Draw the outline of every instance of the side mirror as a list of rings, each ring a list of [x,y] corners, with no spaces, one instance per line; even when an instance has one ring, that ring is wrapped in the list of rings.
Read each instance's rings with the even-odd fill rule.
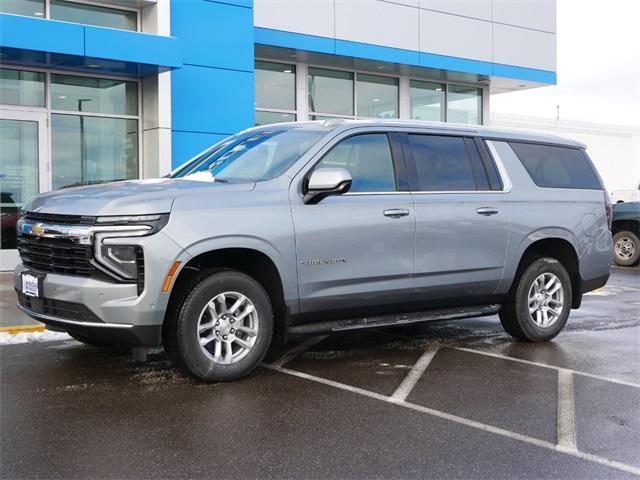
[[[305,204],[316,204],[326,197],[333,195],[339,195],[345,193],[350,189],[352,182],[352,177],[348,170],[341,168],[320,168],[312,172],[308,180],[305,193],[303,200]]]

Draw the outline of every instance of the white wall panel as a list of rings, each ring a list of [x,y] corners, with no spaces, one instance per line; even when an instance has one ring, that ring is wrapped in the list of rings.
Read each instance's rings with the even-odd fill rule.
[[[380,1],[392,3],[401,4],[412,7],[417,8],[419,7],[420,0],[378,0]]]
[[[336,38],[417,51],[419,46],[418,23],[418,9],[395,3],[367,0],[335,0]]]
[[[556,0],[493,0],[493,21],[527,28],[539,30],[556,33]]]
[[[493,24],[494,34],[493,57],[495,63],[507,64],[552,71],[556,71],[556,38],[555,34],[497,24]]]
[[[491,21],[492,19],[492,0],[420,0],[420,8],[435,10],[441,12],[464,16]]]
[[[420,51],[485,61],[492,61],[492,23],[453,15],[439,13],[427,10],[420,10]]]
[[[324,37],[334,37],[334,0],[254,0],[254,26]]]

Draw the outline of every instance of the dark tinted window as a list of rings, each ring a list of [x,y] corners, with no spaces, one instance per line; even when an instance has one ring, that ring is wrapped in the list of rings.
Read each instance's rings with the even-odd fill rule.
[[[477,145],[484,159],[484,163],[489,180],[490,186],[492,190],[503,190],[503,185],[496,166],[488,151],[487,147],[483,141],[478,140]]]
[[[429,135],[409,135],[409,141],[415,162],[420,191],[453,191],[476,190],[476,184],[471,163],[466,148],[464,138],[456,137]]]
[[[349,171],[353,179],[350,192],[394,191],[396,187],[393,163],[388,139],[386,134],[364,134],[351,137],[334,146],[314,168],[344,168]]]
[[[547,145],[510,142],[510,145],[536,184],[542,187],[565,188],[596,189],[602,189],[599,179],[591,166],[585,154],[581,149]]]
[[[465,141],[476,183],[476,189],[485,191],[490,189],[489,183],[487,177],[484,166],[477,147],[474,141],[470,138],[466,138]]]

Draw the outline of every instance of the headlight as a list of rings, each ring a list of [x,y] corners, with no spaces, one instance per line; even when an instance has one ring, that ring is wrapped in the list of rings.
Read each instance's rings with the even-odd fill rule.
[[[169,213],[164,214],[142,215],[110,216],[101,216],[97,217],[95,223],[97,225],[112,226],[146,226],[151,228],[146,233],[147,235],[155,233],[161,230],[168,222],[169,218]]]
[[[138,260],[142,252],[140,246],[124,245],[111,245],[102,243],[101,248],[101,259],[107,264],[106,266],[124,278],[131,280],[136,280],[138,275]]]

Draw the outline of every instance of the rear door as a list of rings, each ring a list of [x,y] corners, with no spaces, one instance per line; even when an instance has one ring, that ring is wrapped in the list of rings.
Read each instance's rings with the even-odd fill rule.
[[[293,182],[290,194],[295,231],[300,305],[302,312],[333,311],[342,316],[351,314],[353,310],[404,302],[413,294],[415,216],[411,195],[409,191],[399,145],[392,142],[393,136],[385,131],[366,132],[345,134],[330,145],[319,155],[317,163]],[[328,197],[315,205],[303,204],[300,186],[313,170],[321,167],[346,168],[353,178],[352,188],[346,194]]]
[[[445,306],[488,303],[496,289],[503,274],[509,229],[508,192],[504,188],[497,169],[479,140],[464,136],[406,133],[403,144],[415,207],[416,223],[415,289],[417,300],[436,306],[434,302],[442,301]]]

